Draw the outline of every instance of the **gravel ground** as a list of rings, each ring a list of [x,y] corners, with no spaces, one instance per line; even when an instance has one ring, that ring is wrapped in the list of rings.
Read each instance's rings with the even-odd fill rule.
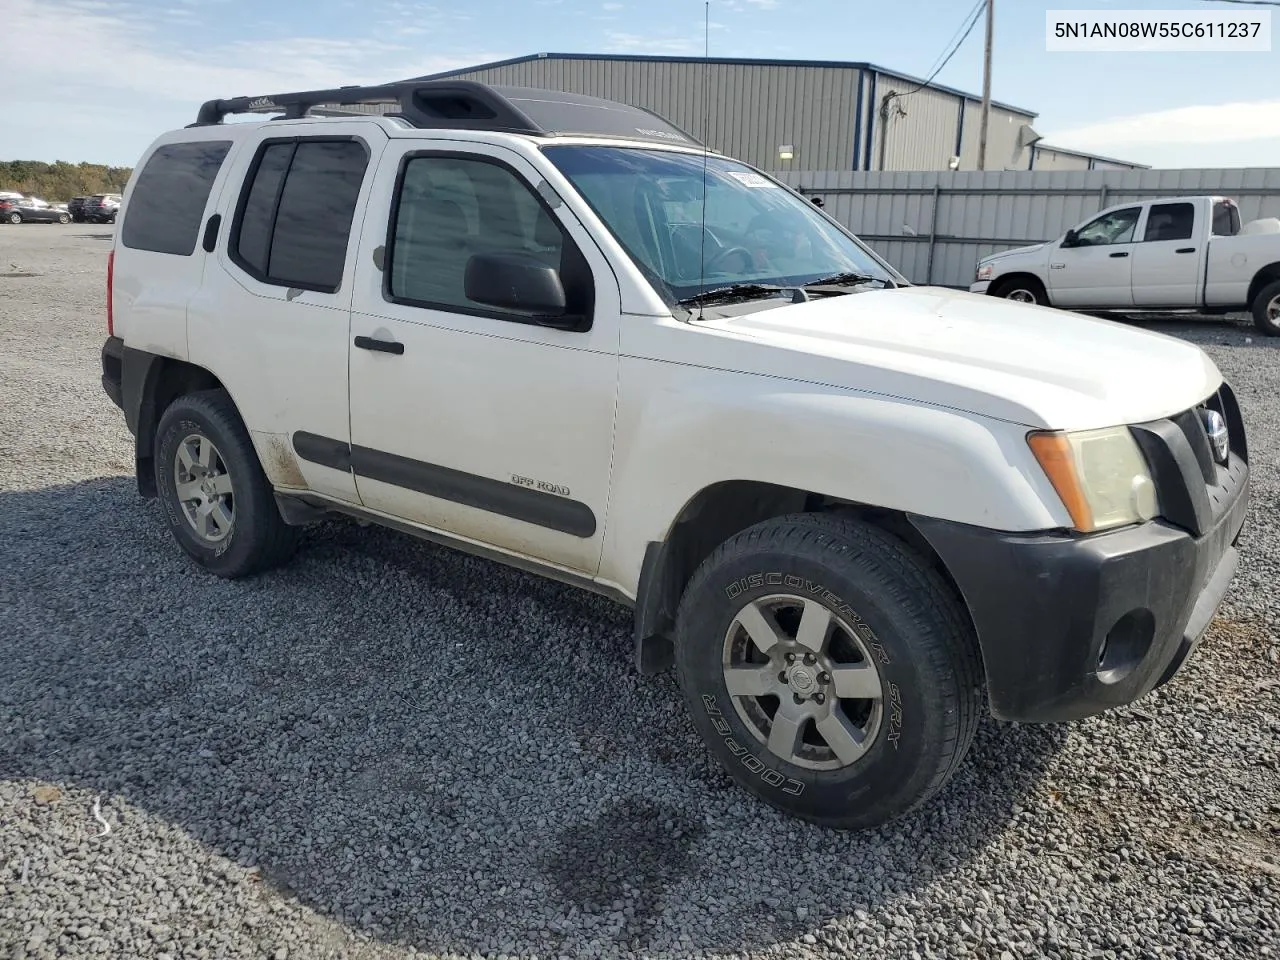
[[[1241,571],[1203,649],[1177,680],[1131,709],[1060,728],[984,723],[969,759],[940,801],[915,817],[867,835],[835,834],[789,820],[749,801],[709,761],[680,710],[672,676],[641,680],[631,669],[627,612],[586,594],[373,528],[333,520],[313,529],[289,569],[234,585],[194,572],[132,483],[130,436],[98,383],[107,228],[29,225],[0,233],[0,957],[620,957],[1247,957],[1280,955],[1280,544],[1280,343],[1260,340],[1240,321],[1159,325],[1205,345],[1237,387],[1248,420],[1257,487]]]

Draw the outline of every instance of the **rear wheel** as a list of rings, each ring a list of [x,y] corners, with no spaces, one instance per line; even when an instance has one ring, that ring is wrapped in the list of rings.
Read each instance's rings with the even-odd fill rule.
[[[943,787],[969,749],[983,702],[976,639],[956,599],[925,560],[900,541],[861,521],[824,515],[799,515],[768,521],[743,531],[716,550],[697,570],[682,600],[677,620],[677,671],[696,728],[731,776],[751,793],[790,815],[838,829],[867,829],[901,816],[929,800]]]
[[[1276,281],[1269,284],[1259,291],[1253,302],[1252,309],[1255,325],[1262,333],[1272,336],[1280,336],[1280,281]]]
[[[994,296],[1018,302],[1048,306],[1049,300],[1044,287],[1039,281],[1032,277],[1015,277],[1004,280],[998,281],[990,293]]]
[[[297,530],[284,522],[274,500],[273,493],[245,428],[229,396],[220,389],[179,396],[164,412],[157,430],[154,463],[156,487],[171,530],[183,550],[203,568],[230,580],[268,570],[288,560],[296,548]]]

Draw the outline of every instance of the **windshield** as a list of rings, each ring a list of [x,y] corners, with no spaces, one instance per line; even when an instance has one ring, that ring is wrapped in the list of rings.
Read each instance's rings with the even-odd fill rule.
[[[705,234],[700,231],[703,215],[704,158],[700,155],[641,148],[559,145],[544,147],[545,154],[574,185],[662,294],[672,303],[735,285],[794,287],[847,274],[857,274],[889,284],[899,282],[873,256],[801,198],[739,162],[716,156],[706,157]]]

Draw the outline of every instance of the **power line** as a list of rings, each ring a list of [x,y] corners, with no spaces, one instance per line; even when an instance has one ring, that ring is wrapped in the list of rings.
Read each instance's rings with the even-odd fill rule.
[[[928,86],[946,66],[959,50],[971,34],[986,6],[987,0],[979,0],[970,14],[962,35],[938,65],[923,82],[913,89],[907,92],[894,95],[898,97],[909,96]]]
[[[973,14],[972,9],[962,20],[946,43],[936,59],[931,64],[929,68],[929,73],[933,73],[940,60],[946,56],[948,52],[961,36],[965,29],[969,19]],[[984,0],[977,0],[977,5],[981,4]]]

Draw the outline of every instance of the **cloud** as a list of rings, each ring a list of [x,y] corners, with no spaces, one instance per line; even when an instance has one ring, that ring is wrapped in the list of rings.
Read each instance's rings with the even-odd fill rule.
[[[102,0],[6,0],[5,32],[24,39],[6,49],[3,66],[7,81],[0,119],[9,156],[82,159],[131,164],[149,140],[164,129],[190,122],[199,103],[211,98],[389,81],[505,58],[510,53],[486,50],[457,56],[422,56],[419,46],[395,43],[394,34],[371,23],[368,36],[298,37],[282,40],[256,39],[217,43],[184,39],[200,37],[199,31],[174,32],[171,23],[157,22],[153,12],[126,4],[104,5]],[[74,57],[49,57],[51,49],[75,50]]]
[[[1204,144],[1251,141],[1274,136],[1272,132],[1280,129],[1280,100],[1269,100],[1183,107],[1110,119],[1054,133],[1055,139],[1077,145],[1082,149],[1100,148],[1114,144],[1150,145],[1188,143]]]
[[[623,3],[610,2],[602,4],[602,9],[606,11],[614,12],[622,10],[624,7]]]
[[[1280,149],[1280,100],[1240,101],[1214,105],[1198,105],[1105,119],[1098,122],[1049,131],[1044,144],[1089,151],[1164,168],[1273,167]]]
[[[606,46],[610,52],[620,52],[675,55],[684,55],[696,53],[701,48],[697,40],[691,37],[654,37],[618,31],[607,31],[606,36]]]
[[[746,3],[759,9],[766,10],[776,9],[779,5],[779,0],[745,0]]]

